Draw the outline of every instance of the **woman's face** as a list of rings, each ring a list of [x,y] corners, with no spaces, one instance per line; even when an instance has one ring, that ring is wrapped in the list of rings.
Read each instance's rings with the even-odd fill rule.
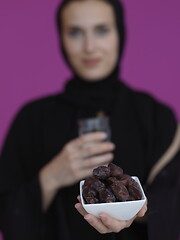
[[[74,70],[79,76],[88,81],[93,81],[100,80],[110,74],[116,65],[118,60],[119,52],[119,40],[113,8],[107,3],[103,1],[93,0],[86,1],[75,1],[70,3],[63,9],[62,14],[62,37],[63,45],[69,61]]]

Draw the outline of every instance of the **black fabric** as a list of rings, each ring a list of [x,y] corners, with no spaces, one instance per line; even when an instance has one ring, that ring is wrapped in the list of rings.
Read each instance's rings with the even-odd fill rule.
[[[77,213],[74,207],[79,190],[78,184],[60,190],[49,209],[47,213],[43,213],[41,207],[41,191],[38,178],[39,170],[57,154],[67,142],[77,136],[77,122],[79,110],[82,108],[77,102],[72,102],[66,99],[63,93],[59,95],[51,96],[28,104],[21,110],[14,121],[4,145],[0,160],[0,227],[4,234],[6,240],[34,240],[38,239],[65,240],[80,239],[115,240],[113,239],[122,240],[135,239],[142,240],[147,239],[146,226],[141,224],[133,223],[132,227],[124,230],[120,233],[114,234],[101,235],[88,225],[84,219]],[[112,109],[109,113],[110,121],[112,132],[112,140],[116,145],[114,162],[123,168],[125,172],[139,177],[143,185],[146,183],[147,177],[153,165],[167,149],[171,143],[176,130],[177,124],[173,114],[167,107],[157,102],[148,95],[134,91],[121,82],[116,89],[116,96]],[[180,220],[179,215],[176,210],[178,207],[177,196],[178,198],[179,157],[178,153],[173,161],[160,173],[151,186],[147,187],[147,192],[149,203],[149,219],[148,224],[150,240],[162,239],[165,240],[177,240]],[[170,232],[173,232],[170,239]],[[86,111],[83,109],[82,114]]]
[[[114,70],[108,77],[100,81],[91,82],[87,82],[80,78],[81,77],[76,76],[67,83],[66,85],[64,94],[62,94],[62,98],[69,103],[75,105],[73,106],[78,107],[79,111],[83,111],[83,113],[87,116],[96,115],[94,114],[98,111],[103,111],[107,114],[108,114],[113,111],[112,110],[115,100],[116,102],[118,88],[119,88],[118,74],[118,70]]]
[[[159,175],[148,189],[149,216],[149,222],[152,223],[148,225],[149,239],[175,239],[179,240],[180,234],[180,218],[179,214],[180,210],[179,206],[180,194],[180,155],[179,151],[175,157],[174,156],[174,161],[164,168]],[[157,229],[156,233],[153,229]],[[158,193],[160,188],[160,194]]]

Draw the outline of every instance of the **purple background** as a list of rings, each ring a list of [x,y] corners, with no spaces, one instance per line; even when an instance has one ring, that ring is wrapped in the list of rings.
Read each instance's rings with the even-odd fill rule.
[[[60,56],[54,18],[55,9],[59,0],[33,0],[29,1],[19,0],[1,0],[0,3],[0,100],[0,148],[2,145],[4,137],[7,132],[9,125],[18,109],[26,102],[33,99],[62,90],[64,81],[71,75]],[[128,38],[124,58],[122,65],[122,79],[135,88],[147,91],[153,94],[156,98],[169,105],[174,109],[177,115],[180,120],[180,96],[179,92],[180,86],[180,65],[179,61],[180,51],[180,17],[179,13],[180,5],[180,0],[155,0],[147,1],[141,0],[135,1],[123,0],[125,7]]]

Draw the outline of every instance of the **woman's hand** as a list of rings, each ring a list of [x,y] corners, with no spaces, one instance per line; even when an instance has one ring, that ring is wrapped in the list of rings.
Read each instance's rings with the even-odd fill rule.
[[[125,221],[121,221],[113,218],[107,214],[103,213],[99,216],[101,218],[98,218],[86,212],[81,203],[80,202],[80,196],[78,196],[79,203],[75,204],[75,207],[78,211],[90,225],[96,229],[99,233],[104,234],[114,232],[116,233],[119,232],[125,228],[131,227],[130,226],[136,217],[143,217],[145,214],[147,210],[147,206],[146,202],[142,208],[133,219]]]
[[[80,180],[85,178],[92,174],[92,170],[97,167],[109,163],[113,158],[113,154],[111,153],[114,149],[114,144],[104,141],[108,136],[104,133],[100,132],[96,132],[83,135],[71,141],[64,146],[60,153],[55,156],[48,164],[41,169],[40,174],[40,181],[43,194],[43,200],[44,210],[48,207],[54,197],[56,193],[60,188],[72,185]]]
[[[112,159],[114,155],[110,152],[114,149],[114,144],[107,142],[103,141],[107,137],[105,133],[100,132],[98,133],[91,133],[83,135],[73,140],[66,144],[59,154],[55,157],[49,165],[49,169],[52,173],[57,188],[61,187],[65,187],[75,183],[82,179],[83,179],[92,174],[92,170],[97,166],[109,163]]]

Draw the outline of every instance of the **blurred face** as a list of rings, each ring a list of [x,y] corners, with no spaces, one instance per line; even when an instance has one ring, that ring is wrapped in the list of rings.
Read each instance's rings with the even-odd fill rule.
[[[75,1],[70,3],[63,9],[62,14],[62,39],[64,48],[70,63],[76,73],[81,77],[87,81],[93,81],[100,80],[105,77],[109,75],[113,70],[116,65],[118,60],[119,50],[119,41],[113,9],[109,4],[103,1],[93,0],[86,1]]]

